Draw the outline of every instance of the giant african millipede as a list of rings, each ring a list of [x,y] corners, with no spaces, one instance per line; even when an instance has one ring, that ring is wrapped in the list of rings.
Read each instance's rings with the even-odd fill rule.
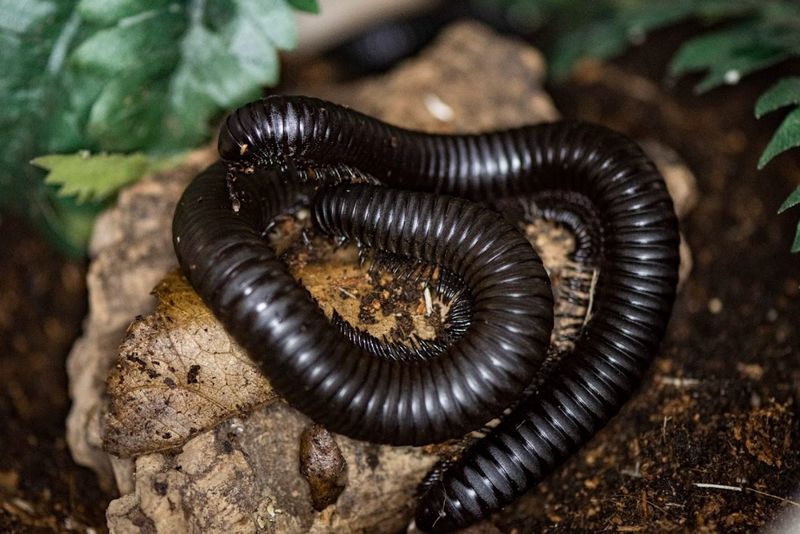
[[[292,405],[330,430],[358,439],[400,445],[422,445],[461,436],[515,406],[494,430],[428,477],[414,516],[418,529],[444,533],[488,516],[532,487],[608,422],[634,390],[663,338],[675,296],[679,263],[677,221],[663,178],[634,141],[600,126],[565,121],[470,135],[438,135],[402,129],[338,105],[311,98],[275,96],[257,101],[232,112],[223,125],[219,141],[221,161],[198,175],[186,189],[174,214],[173,243],[184,274],[225,327],[259,364],[275,389]],[[319,185],[311,207],[320,229],[377,249],[437,265],[462,284],[469,306],[466,329],[429,357],[401,357],[345,330],[344,321],[330,321],[304,287],[296,282],[263,235],[271,220],[298,201],[303,181]],[[572,349],[531,396],[520,399],[544,359],[553,322],[553,301],[548,278],[535,251],[518,229],[487,205],[504,198],[550,193],[552,216],[579,231],[577,255],[596,263],[599,269],[591,316]],[[367,177],[371,183],[330,185],[348,173]]]

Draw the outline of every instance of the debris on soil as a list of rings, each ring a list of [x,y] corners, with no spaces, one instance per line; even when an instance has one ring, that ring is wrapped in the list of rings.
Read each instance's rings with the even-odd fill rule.
[[[411,262],[398,261],[399,272],[392,273],[385,265],[366,258],[363,262],[356,245],[337,245],[334,239],[312,234],[306,242],[298,241],[283,255],[294,277],[304,285],[329,318],[336,312],[353,326],[378,338],[398,342],[409,339],[413,334],[422,339],[433,339],[442,333],[444,320],[448,306],[434,295],[430,296],[430,287],[435,284],[435,278],[415,269]],[[429,295],[431,310],[426,312],[426,288]]]

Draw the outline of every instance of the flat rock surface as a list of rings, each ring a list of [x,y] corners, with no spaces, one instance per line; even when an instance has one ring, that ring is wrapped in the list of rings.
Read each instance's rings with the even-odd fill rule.
[[[107,516],[112,532],[137,532],[144,528],[161,532],[222,530],[282,532],[311,532],[401,530],[407,525],[413,508],[415,486],[444,449],[375,446],[338,436],[315,440],[339,451],[328,481],[323,473],[310,488],[301,465],[301,442],[308,434],[311,422],[272,396],[268,385],[177,274],[169,274],[176,266],[170,239],[170,221],[175,202],[190,177],[215,158],[212,151],[200,151],[180,169],[145,179],[123,193],[116,207],[102,216],[92,242],[93,259],[88,278],[90,312],[83,336],[75,345],[69,359],[70,387],[74,402],[68,423],[68,441],[77,461],[94,469],[108,487],[116,486],[122,495],[110,505]],[[540,54],[526,45],[499,37],[476,24],[466,23],[449,28],[426,52],[387,75],[350,87],[332,86],[311,91],[403,126],[441,132],[475,131],[549,120],[559,116],[542,87],[544,65]],[[664,146],[648,145],[648,150],[661,163],[680,213],[687,213],[696,197],[692,175]],[[552,272],[569,276],[573,267],[559,263],[562,236],[553,228],[544,231],[548,238],[536,243]],[[510,529],[542,507],[535,494],[495,520]],[[423,286],[398,305],[419,312],[426,310]],[[355,275],[337,273],[337,280],[349,288],[347,280]],[[562,325],[561,341],[569,343],[569,325]]]

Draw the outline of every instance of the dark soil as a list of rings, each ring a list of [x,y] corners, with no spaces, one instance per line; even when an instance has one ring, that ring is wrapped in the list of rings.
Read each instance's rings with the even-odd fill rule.
[[[92,472],[76,465],[72,460],[65,442],[65,420],[69,405],[64,361],[71,344],[80,332],[81,321],[86,310],[85,263],[65,260],[47,247],[45,242],[21,221],[5,217],[0,220],[0,360],[0,418],[3,426],[0,435],[0,532],[41,532],[94,529],[105,531],[104,512],[110,497],[101,491]]]
[[[776,216],[777,207],[800,180],[796,153],[782,156],[758,173],[756,163],[776,124],[753,119],[752,106],[771,78],[754,80],[701,97],[693,96],[689,82],[667,91],[659,83],[666,62],[654,61],[653,54],[668,57],[669,50],[654,51],[672,37],[668,33],[661,43],[645,47],[610,66],[588,64],[579,70],[570,84],[551,89],[558,106],[566,116],[601,122],[641,139],[655,138],[678,150],[697,176],[701,197],[682,229],[694,255],[694,268],[677,301],[663,351],[636,397],[591,444],[537,490],[542,512],[522,530],[569,532],[577,530],[749,532],[770,522],[786,508],[800,513],[800,423],[797,404],[800,399],[799,258],[788,253],[799,213]],[[703,488],[702,484],[716,484],[732,488]]]
[[[679,151],[697,176],[702,197],[682,229],[694,253],[694,268],[678,300],[663,351],[640,390],[611,425],[521,503],[534,511],[530,523],[501,525],[505,530],[559,532],[606,530],[622,532],[686,531],[751,532],[787,510],[800,509],[800,327],[800,256],[788,252],[799,212],[776,216],[775,210],[800,179],[797,154],[782,155],[762,172],[755,165],[779,119],[756,121],[751,112],[757,95],[775,78],[776,71],[697,98],[687,80],[672,88],[661,82],[667,60],[684,30],[663,33],[611,66],[585,65],[570,82],[550,88],[563,115],[601,122],[642,139],[657,139]],[[0,345],[3,351],[0,372],[0,532],[47,531],[104,527],[104,511],[111,496],[101,492],[90,472],[73,464],[64,441],[64,421],[68,408],[64,359],[85,311],[85,264],[61,258],[19,220],[0,219]]]

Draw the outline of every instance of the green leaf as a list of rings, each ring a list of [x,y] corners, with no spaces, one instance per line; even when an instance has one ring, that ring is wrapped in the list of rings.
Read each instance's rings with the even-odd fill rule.
[[[788,114],[773,136],[768,145],[762,154],[758,164],[759,169],[763,168],[769,161],[779,154],[794,147],[800,146],[800,108],[797,108]]]
[[[58,197],[56,193],[48,188],[43,195],[37,202],[34,208],[36,215],[34,219],[38,227],[56,248],[67,255],[74,257],[79,257],[85,254],[97,215],[109,205],[104,202],[96,202],[92,201],[80,203],[73,197]]]
[[[555,47],[555,51],[551,58],[551,69],[554,77],[559,78],[566,76],[577,60],[583,57],[593,57],[599,59],[608,59],[624,51],[629,44],[629,36],[624,27],[615,21],[604,21],[583,28],[579,31],[566,34],[563,38],[559,39]]]
[[[694,38],[683,44],[671,61],[669,68],[670,76],[677,76],[688,72],[708,70],[707,74],[695,88],[699,94],[724,84],[736,84],[743,77],[753,72],[778,63],[790,57],[790,52],[770,41],[769,33],[759,20],[751,20],[736,26]]]
[[[797,205],[800,205],[800,186],[798,186],[786,199],[782,204],[777,213],[779,214]]]
[[[670,2],[658,3],[636,2],[625,8],[621,8],[618,18],[619,22],[626,28],[628,35],[634,38],[641,37],[653,30],[670,25],[690,17],[697,8],[697,0],[671,0]]]
[[[152,9],[127,18],[110,28],[97,32],[81,43],[71,56],[72,63],[81,70],[109,77],[125,73],[135,73],[141,76],[157,76],[170,70],[179,59],[179,53],[175,45],[186,29],[186,15],[183,11],[174,12],[167,9]]]
[[[150,160],[143,154],[124,155],[116,154],[105,154],[91,155],[85,151],[69,155],[48,155],[35,158],[31,163],[48,171],[45,183],[60,186],[58,196],[75,197],[79,204],[91,200],[98,201],[106,199],[122,187],[137,180],[150,169]]]
[[[672,0],[668,2],[653,0],[607,0],[610,4],[599,13],[606,13],[596,17],[587,24],[580,25],[569,19],[567,26],[578,30],[571,30],[558,40],[551,61],[551,69],[555,76],[563,76],[579,57],[594,57],[600,59],[607,59],[621,53],[631,45],[642,43],[649,32],[672,25],[692,17],[700,17],[711,22],[727,18],[737,17],[757,10],[757,5],[751,0]],[[556,2],[556,6],[549,9],[568,13],[568,8]],[[700,49],[701,55],[707,51],[704,44]],[[705,63],[698,68],[704,68],[709,65]]]
[[[0,147],[0,211],[11,211],[26,216],[38,227],[53,238],[52,242],[64,250],[74,250],[71,245],[75,243],[67,233],[67,229],[75,227],[68,213],[73,206],[51,202],[48,189],[42,181],[43,173],[28,164],[30,159],[43,151],[42,147],[58,141],[55,136],[63,131],[62,122],[56,119],[62,102],[67,99],[63,81],[65,58],[75,41],[81,37],[83,29],[81,22],[74,12],[72,3],[53,0],[36,0],[21,2],[14,0],[0,0],[0,76],[0,129],[5,133]]]
[[[774,50],[758,47],[754,47],[753,49],[738,51],[736,56],[728,59],[724,62],[714,65],[706,76],[695,86],[695,91],[700,94],[725,84],[730,85],[735,85],[744,77],[750,74],[781,62],[791,57],[789,53],[779,50]]]
[[[756,104],[755,109],[755,114],[757,118],[761,118],[766,114],[789,105],[800,105],[800,77],[788,77],[780,80],[761,95]]]
[[[221,110],[239,105],[257,96],[262,86],[276,84],[279,65],[276,50],[294,48],[297,38],[292,12],[285,0],[214,0],[207,2],[192,1],[186,9],[177,10],[169,6],[126,17],[114,27],[94,35],[77,49],[73,58],[76,66],[88,73],[105,73],[109,78],[88,113],[86,128],[90,144],[104,150],[129,152],[142,149],[152,152],[168,152],[194,146],[208,137],[212,117]]]
[[[759,2],[759,10],[763,19],[768,22],[774,22],[780,24],[784,24],[788,22],[788,25],[793,26],[800,17],[800,6],[797,2],[791,1],[777,1],[774,0],[765,2]]]
[[[778,214],[782,213],[787,210],[795,206],[800,205],[800,186],[798,186],[786,199],[778,210]],[[790,251],[794,253],[800,252],[800,223],[799,221],[797,228],[793,244]]]
[[[312,13],[319,13],[320,9],[317,0],[288,0],[289,4],[295,9]]]
[[[758,30],[758,26],[752,21],[733,27],[690,39],[682,45],[672,59],[669,66],[669,72],[671,76],[676,76],[690,72],[707,69],[723,62],[733,56],[736,49],[752,44],[754,35]]]
[[[707,22],[715,22],[720,20],[729,19],[751,15],[751,16],[764,6],[759,5],[758,1],[748,0],[696,0],[693,7],[695,15]]]
[[[167,89],[165,81],[152,83],[146,78],[142,78],[132,75],[113,79],[102,90],[99,96],[90,109],[88,122],[86,126],[86,135],[105,150],[120,152],[136,151],[140,147],[157,146],[163,133],[152,127],[161,123],[163,119]],[[199,143],[205,134],[202,116],[194,127],[198,131],[195,140]]]
[[[202,142],[209,137],[211,120],[224,109],[236,106],[258,95],[263,86],[277,82],[278,67],[277,50],[295,47],[297,36],[289,0],[0,0],[0,128],[6,134],[0,146],[0,209],[25,213],[49,234],[62,249],[73,250],[86,240],[88,223],[104,203],[88,201],[78,204],[79,199],[102,197],[135,175],[129,162],[88,183],[80,181],[100,171],[92,167],[81,171],[76,166],[60,188],[44,184],[44,172],[28,164],[36,155],[52,153],[68,154],[81,149],[116,152],[174,153]],[[57,191],[75,191],[76,197],[57,197]],[[317,8],[315,1],[297,2],[308,9]]]
[[[124,19],[146,13],[150,11],[164,8],[166,3],[162,0],[80,0],[77,6],[77,10],[82,18],[93,23],[104,25],[112,25]],[[179,8],[177,4],[173,9]]]
[[[52,1],[38,0],[21,2],[18,0],[0,0],[0,30],[7,32],[12,32],[18,34],[23,34],[29,31],[37,24],[41,24],[44,19],[56,12],[56,7]]]

